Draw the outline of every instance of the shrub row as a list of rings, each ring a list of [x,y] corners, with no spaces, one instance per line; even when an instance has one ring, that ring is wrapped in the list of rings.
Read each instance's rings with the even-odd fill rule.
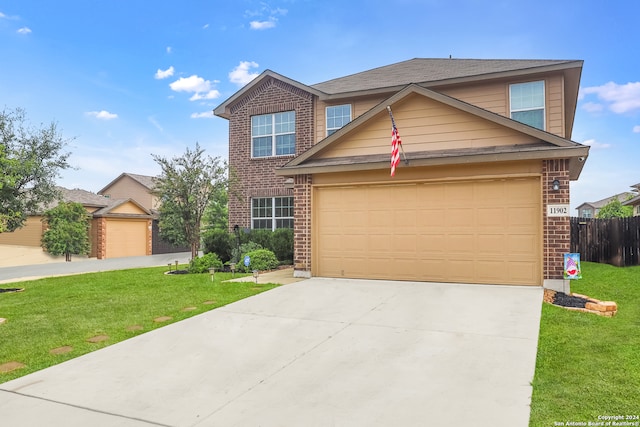
[[[233,262],[240,263],[246,254],[253,251],[263,249],[271,251],[279,264],[293,264],[293,229],[278,229],[274,231],[266,230],[241,230],[236,233],[231,233],[224,230],[215,229],[205,232],[203,236],[203,250],[204,254],[215,253],[223,263]],[[262,268],[254,268],[262,270]]]

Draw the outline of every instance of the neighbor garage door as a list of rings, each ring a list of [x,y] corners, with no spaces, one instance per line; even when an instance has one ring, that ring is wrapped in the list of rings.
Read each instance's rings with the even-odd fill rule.
[[[109,218],[106,222],[106,258],[110,258],[132,256],[142,256],[147,255],[148,220],[117,219]]]
[[[541,284],[541,199],[539,178],[535,177],[524,178],[446,182],[430,182],[389,185],[366,185],[314,187],[313,210],[313,274],[317,276],[499,284],[537,285]]]

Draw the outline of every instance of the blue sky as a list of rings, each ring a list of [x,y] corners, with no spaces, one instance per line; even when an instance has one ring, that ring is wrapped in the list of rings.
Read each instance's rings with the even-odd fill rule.
[[[67,147],[76,170],[64,171],[59,185],[97,192],[122,172],[154,175],[160,172],[150,153],[168,157],[179,155],[198,142],[209,155],[227,157],[227,121],[212,115],[211,110],[266,68],[308,85],[411,58],[473,58],[570,59],[584,60],[580,97],[572,139],[593,147],[579,181],[572,184],[572,208],[585,201],[593,201],[626,191],[640,180],[640,58],[638,54],[640,2],[542,0],[538,2],[461,0],[351,0],[292,0],[258,1],[184,0],[180,2],[131,0],[94,1],[82,0],[0,0],[0,108],[24,108],[33,125],[55,121],[65,137],[75,138]]]

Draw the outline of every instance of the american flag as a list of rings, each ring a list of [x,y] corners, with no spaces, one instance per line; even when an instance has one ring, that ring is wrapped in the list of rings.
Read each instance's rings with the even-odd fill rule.
[[[400,159],[400,155],[399,151],[400,149],[401,141],[396,125],[392,120],[392,141],[391,164],[391,169],[390,174],[392,178],[395,174],[396,167],[399,163]]]

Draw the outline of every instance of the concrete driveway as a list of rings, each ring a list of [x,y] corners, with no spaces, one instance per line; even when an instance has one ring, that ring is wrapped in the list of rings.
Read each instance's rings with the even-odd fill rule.
[[[312,278],[285,286],[168,326],[13,381],[0,384],[0,424],[14,427],[40,425],[61,426],[226,426],[470,426],[515,427],[528,425],[542,298],[542,288]]]

